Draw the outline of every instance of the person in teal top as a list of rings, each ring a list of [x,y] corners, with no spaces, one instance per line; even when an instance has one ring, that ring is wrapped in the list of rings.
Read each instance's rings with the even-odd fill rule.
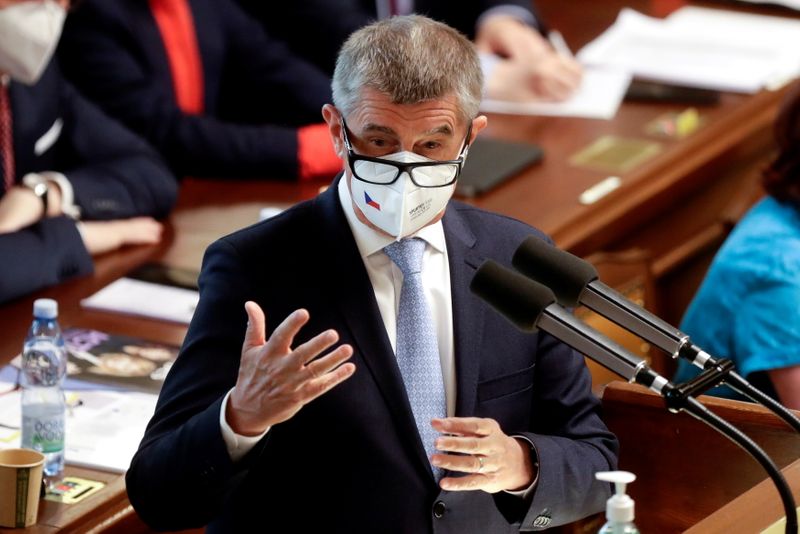
[[[780,153],[765,173],[763,182],[768,195],[753,206],[737,225],[715,257],[704,280],[683,318],[680,329],[688,334],[693,342],[715,357],[730,358],[735,364],[737,371],[755,386],[790,408],[800,409],[800,83],[789,95],[775,125]],[[688,362],[681,360],[675,378],[675,382],[684,382],[700,372]],[[712,395],[742,399],[733,389],[724,386],[708,391]]]

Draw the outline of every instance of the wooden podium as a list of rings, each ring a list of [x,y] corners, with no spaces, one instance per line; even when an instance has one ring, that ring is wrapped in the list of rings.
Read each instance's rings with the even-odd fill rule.
[[[784,511],[777,491],[762,466],[735,444],[703,423],[686,414],[673,414],[668,412],[661,397],[639,386],[616,381],[606,386],[602,394],[604,420],[621,441],[619,468],[636,474],[637,480],[627,488],[636,505],[636,524],[642,532],[656,532],[660,534],[689,531],[695,534],[716,532],[759,533],[783,517]],[[704,396],[700,399],[709,409],[741,430],[762,447],[784,473],[798,502],[800,502],[800,435],[769,410],[754,404]]]

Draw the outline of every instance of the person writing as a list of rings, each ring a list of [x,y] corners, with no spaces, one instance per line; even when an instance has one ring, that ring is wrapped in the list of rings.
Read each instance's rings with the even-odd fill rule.
[[[4,258],[0,272],[0,303],[93,270],[91,255],[110,251],[124,245],[157,243],[163,228],[153,217],[164,217],[174,204],[177,194],[175,180],[154,150],[83,98],[63,79],[57,65],[50,59],[57,44],[68,5],[66,0],[33,2],[25,0],[0,0],[0,257]]]
[[[681,327],[696,343],[714,356],[732,359],[738,372],[754,385],[789,408],[800,410],[800,84],[796,83],[787,96],[775,125],[779,154],[764,173],[763,183],[768,195],[762,199],[740,220],[715,257],[701,285],[686,312]],[[694,367],[680,360],[675,381],[686,381],[697,373]],[[709,394],[745,400],[726,386],[710,389]]]
[[[486,96],[494,99],[520,101],[561,101],[572,95],[579,85],[582,77],[582,68],[574,58],[553,46],[545,36],[549,33],[530,0],[298,0],[291,2],[265,2],[258,0],[238,0],[241,4],[259,20],[270,34],[284,40],[294,52],[315,64],[325,71],[332,73],[339,47],[352,32],[374,20],[415,11],[450,25],[471,38],[479,51],[484,72]],[[308,30],[315,32],[315,40],[307,39]]]
[[[524,335],[468,291],[477,267],[488,257],[509,264],[517,244],[532,233],[544,237],[526,224],[450,200],[471,144],[488,121],[477,113],[483,79],[474,46],[455,29],[421,16],[402,16],[371,24],[354,33],[341,49],[333,81],[333,102],[322,109],[334,147],[345,162],[344,171],[325,192],[266,221],[222,238],[207,249],[200,281],[200,301],[180,353],[162,389],[156,410],[126,476],[129,499],[142,520],[158,530],[208,526],[207,532],[251,532],[289,524],[294,532],[400,532],[509,533],[566,523],[602,509],[611,489],[593,474],[616,466],[617,442],[601,420],[583,357],[547,334]]]

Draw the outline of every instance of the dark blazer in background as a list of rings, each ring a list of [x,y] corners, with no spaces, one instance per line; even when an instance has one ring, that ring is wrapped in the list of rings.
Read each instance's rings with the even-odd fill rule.
[[[469,282],[483,259],[494,258],[508,265],[516,246],[535,230],[516,221],[452,201],[443,220],[448,250],[452,290],[457,391],[456,416],[494,417],[507,434],[523,434],[534,442],[540,463],[538,485],[530,503],[505,494],[441,491],[436,484],[417,431],[399,370],[363,263],[339,203],[336,185],[315,199],[299,205],[274,218],[221,239],[207,250],[200,282],[201,298],[180,354],[163,387],[155,414],[127,474],[127,493],[138,514],[150,525],[162,530],[195,527],[211,522],[208,532],[245,532],[414,533],[498,534],[532,530],[563,523],[602,509],[610,488],[594,480],[594,472],[615,468],[617,442],[598,417],[599,402],[590,392],[590,377],[581,355],[546,334],[524,335],[468,291]],[[311,315],[294,346],[331,327],[339,331],[341,342],[353,344],[356,373],[348,380],[301,409],[291,420],[274,426],[254,450],[234,466],[229,457],[219,427],[221,401],[236,380],[246,320],[243,304],[252,298],[264,309],[269,332],[296,308],[305,307]],[[435,519],[431,510],[438,499],[446,504],[443,519]]]
[[[177,106],[167,54],[147,0],[86,0],[68,16],[58,54],[66,74],[88,97],[100,104],[104,110],[147,138],[162,153],[178,176],[251,177],[297,177],[297,126],[321,122],[321,106],[330,101],[330,86],[328,77],[311,65],[292,55],[284,44],[268,37],[258,23],[245,14],[233,0],[190,0],[190,6],[196,29],[204,77],[204,115],[186,115]]]
[[[55,171],[64,174],[73,186],[76,204],[80,207],[82,219],[109,220],[145,215],[156,217],[166,216],[177,198],[177,183],[158,154],[141,139],[107,116],[84,98],[63,78],[55,62],[51,62],[38,82],[33,87],[11,81],[9,88],[12,116],[14,149],[17,183],[29,172]],[[0,302],[58,283],[66,279],[92,272],[92,261],[83,244],[74,222],[65,216],[45,220],[13,233],[0,235]]]
[[[85,247],[74,220],[65,216],[42,219],[37,223],[12,233],[0,234],[0,304],[45,287],[52,286],[74,277],[89,274],[93,271],[92,259]]]
[[[294,52],[318,66],[326,72],[332,75],[339,48],[352,32],[376,19],[376,0],[297,0],[274,2],[259,0],[237,0],[243,7],[262,23],[269,34],[286,41]],[[527,9],[539,23],[539,19],[531,0],[415,0],[415,12],[446,23],[474,40],[475,26],[480,15],[490,8],[502,5],[512,5]],[[310,33],[314,36],[313,40],[309,38]]]

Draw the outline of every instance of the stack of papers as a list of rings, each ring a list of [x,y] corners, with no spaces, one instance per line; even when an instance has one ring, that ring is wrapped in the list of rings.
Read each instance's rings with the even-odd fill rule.
[[[796,10],[800,10],[800,0],[737,0],[739,1],[752,4],[763,4],[776,5],[785,7]]]
[[[753,15],[720,10],[684,6],[664,20],[648,17],[628,8],[622,10],[616,22],[599,37],[581,50],[576,56],[586,65],[616,69],[644,78],[686,86],[745,93],[754,93],[764,88],[778,87],[800,74],[800,21],[781,17]]]
[[[153,413],[163,381],[178,353],[177,347],[140,338],[81,328],[67,328],[63,333],[68,356],[66,377],[64,383],[68,408],[66,419],[66,462],[72,465],[122,472],[127,469]],[[9,364],[0,368],[0,448],[20,446],[21,392],[18,388],[21,359],[18,355]]]
[[[580,87],[570,98],[563,102],[554,103],[544,102],[514,102],[486,99],[481,104],[481,110],[485,112],[527,115],[558,116],[609,119],[613,118],[621,102],[630,83],[631,75],[624,71],[591,67],[584,70],[583,76]]]
[[[131,392],[97,391],[86,391],[72,392],[66,391],[66,398],[70,407],[65,418],[65,461],[71,465],[107,470],[120,473],[127,470],[156,406],[157,395]],[[0,396],[0,448],[20,447],[21,392],[17,390]]]
[[[164,285],[123,277],[113,282],[88,298],[82,300],[81,305],[87,308],[141,316],[185,324],[189,324],[199,300],[199,291]]]

